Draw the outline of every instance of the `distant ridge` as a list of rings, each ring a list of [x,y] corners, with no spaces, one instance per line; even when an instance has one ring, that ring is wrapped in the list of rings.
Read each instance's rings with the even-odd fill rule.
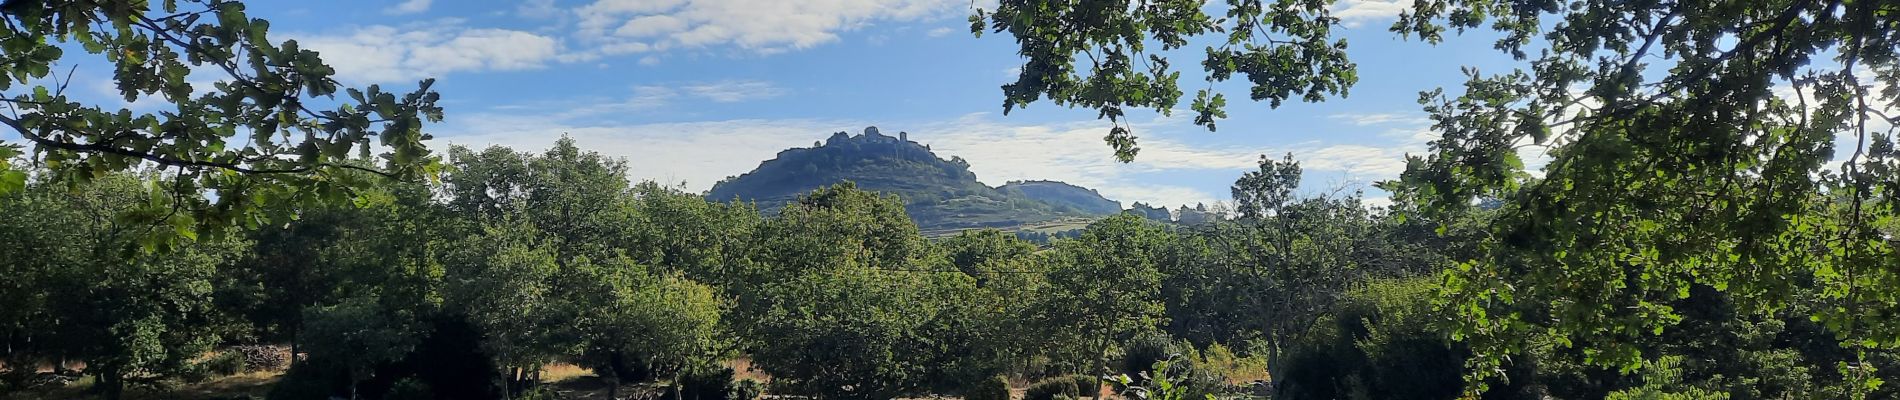
[[[1105,215],[1118,213],[1123,210],[1121,203],[1104,197],[1094,190],[1059,181],[1039,180],[1027,180],[1025,181],[1012,181],[997,189],[1007,192],[1016,192],[1033,199],[1058,207],[1068,207],[1084,213]]]
[[[762,161],[755,170],[717,182],[706,194],[710,201],[751,201],[767,212],[774,212],[800,195],[820,187],[850,180],[863,189],[897,195],[919,227],[928,233],[944,234],[971,228],[996,228],[1008,230],[1056,221],[1096,217],[1120,212],[1120,203],[1105,199],[1093,190],[1055,181],[1019,181],[997,188],[982,184],[969,169],[969,163],[960,157],[940,158],[925,144],[917,143],[902,131],[896,136],[883,135],[876,127],[867,127],[858,136],[839,131],[810,147],[782,150],[773,159]]]

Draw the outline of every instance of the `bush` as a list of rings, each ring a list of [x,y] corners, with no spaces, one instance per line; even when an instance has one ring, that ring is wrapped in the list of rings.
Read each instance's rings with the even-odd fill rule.
[[[760,398],[764,393],[764,384],[756,380],[750,379],[742,379],[735,384],[732,390],[729,400],[755,400]]]
[[[215,376],[227,376],[240,374],[246,371],[246,365],[244,355],[234,351],[228,351],[226,352],[221,352],[210,358],[202,362],[201,364],[207,372]]]
[[[1076,393],[1078,397],[1096,397],[1099,393],[1105,381],[1097,377],[1077,374],[1079,375],[1071,375],[1067,377],[1076,389]]]
[[[1144,334],[1134,338],[1124,345],[1122,364],[1120,372],[1132,376],[1151,370],[1155,363],[1167,359],[1173,355],[1182,353],[1180,348],[1171,338],[1164,334]]]
[[[1006,377],[1000,376],[996,376],[989,379],[982,380],[977,383],[972,385],[964,390],[964,400],[1010,400],[1009,382]]]
[[[732,368],[725,367],[718,367],[683,374],[675,384],[678,388],[679,397],[673,400],[691,399],[696,400],[731,400],[739,398],[738,387],[734,386],[733,378],[735,374]]]
[[[1082,397],[1086,394],[1093,395],[1099,391],[1097,378],[1084,375],[1071,375],[1046,379],[1032,385],[1027,389],[1024,400],[1054,400],[1060,398],[1075,398]]]

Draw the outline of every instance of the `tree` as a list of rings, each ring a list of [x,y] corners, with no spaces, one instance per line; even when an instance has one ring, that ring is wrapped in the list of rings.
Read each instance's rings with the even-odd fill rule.
[[[583,339],[582,359],[595,365],[595,370],[609,379],[609,397],[616,397],[624,363],[634,363],[670,377],[677,398],[682,375],[712,367],[730,348],[722,320],[723,306],[714,288],[674,275],[651,276],[646,269],[623,257],[600,263],[577,263],[575,289],[564,293],[576,308],[572,314],[588,316],[577,320]]]
[[[630,251],[630,255],[643,264],[678,272],[695,281],[723,286],[737,275],[748,250],[748,242],[762,221],[758,211],[748,204],[710,202],[699,196],[651,182],[642,182],[633,188],[629,201],[639,228],[623,247]]]
[[[915,393],[927,383],[936,339],[928,335],[929,323],[939,319],[948,286],[941,280],[969,278],[950,269],[934,270],[923,261],[926,245],[896,198],[858,190],[850,182],[815,191],[790,204],[761,227],[755,248],[758,267],[739,283],[739,326],[753,348],[754,364],[774,377],[774,384],[804,395],[848,399],[880,399]]]
[[[966,231],[935,243],[945,259],[928,269],[961,272],[957,274],[943,274],[937,282],[944,297],[937,299],[941,315],[926,328],[940,358],[929,362],[934,376],[931,388],[939,393],[969,393],[987,387],[995,376],[1012,372],[1026,372],[1028,365],[1049,340],[1035,324],[1035,309],[1047,287],[1045,277],[1046,267],[1037,254],[1036,246],[1013,235],[991,229]]]
[[[158,180],[142,186],[140,177],[115,174],[77,185],[36,181],[26,191],[0,196],[0,238],[8,243],[0,249],[0,271],[9,272],[9,283],[0,287],[9,310],[0,314],[9,346],[5,356],[9,363],[74,360],[86,363],[85,373],[97,377],[100,393],[107,399],[120,398],[129,377],[158,378],[176,376],[227,333],[228,316],[209,301],[217,269],[233,260],[243,244],[232,240],[193,240],[173,245],[165,251],[153,251],[152,230],[164,231],[191,224],[189,217],[172,211],[170,186]]]
[[[1093,358],[1097,372],[1105,373],[1113,350],[1112,344],[1129,339],[1140,333],[1154,330],[1164,322],[1165,310],[1159,294],[1162,277],[1158,265],[1163,249],[1172,235],[1155,224],[1135,215],[1121,214],[1094,223],[1074,240],[1060,242],[1052,256],[1056,259],[1048,273],[1049,292],[1043,314],[1049,326],[1061,327],[1061,338],[1070,339],[1072,344],[1082,344],[1088,338],[1093,338],[1092,348],[1081,350],[1074,354]]]
[[[308,326],[303,332],[305,348],[308,352],[310,362],[346,371],[351,399],[358,398],[358,383],[370,378],[376,368],[401,359],[410,353],[421,339],[420,325],[410,310],[388,308],[377,298],[353,297],[331,305],[312,307],[304,318]]]
[[[993,12],[979,9],[970,18],[972,33],[980,36],[985,30],[1009,33],[1019,44],[1018,54],[1025,59],[1015,82],[1003,86],[1005,114],[1045,97],[1059,106],[1092,108],[1114,125],[1105,139],[1122,162],[1132,161],[1139,150],[1131,124],[1124,122],[1128,108],[1149,108],[1167,116],[1184,95],[1167,53],[1187,47],[1190,38],[1205,35],[1221,36],[1223,40],[1204,50],[1207,87],[1197,91],[1190,108],[1197,113],[1194,122],[1213,131],[1217,119],[1225,118],[1226,97],[1211,87],[1242,73],[1251,82],[1249,97],[1277,107],[1284,101],[1295,98],[1315,103],[1331,95],[1344,95],[1357,80],[1356,65],[1346,59],[1346,42],[1329,37],[1340,21],[1330,15],[1331,1],[1313,0],[1283,1],[1227,0],[1226,15],[1218,19],[1205,13],[1210,8],[1205,0],[1051,2],[1037,0],[1003,0]]]
[[[290,341],[293,352],[299,349],[303,316],[310,307],[333,305],[342,300],[359,297],[374,297],[416,315],[432,315],[439,304],[433,289],[442,272],[433,255],[444,245],[443,237],[453,237],[463,230],[432,201],[430,188],[420,183],[386,181],[381,185],[357,190],[355,203],[329,204],[302,209],[297,220],[284,225],[264,226],[246,233],[253,245],[242,259],[220,273],[219,301],[222,306],[243,314],[252,322],[257,341],[264,342]]]
[[[1487,198],[1501,206],[1480,249],[1449,274],[1448,309],[1461,313],[1457,336],[1475,343],[1474,388],[1502,371],[1504,357],[1545,339],[1587,346],[1590,359],[1627,370],[1640,368],[1647,357],[1630,344],[1664,333],[1680,318],[1670,304],[1705,286],[1737,297],[1750,312],[1772,312],[1797,302],[1793,282],[1822,281],[1815,315],[1856,351],[1898,345],[1900,298],[1891,291],[1866,289],[1894,280],[1895,249],[1887,241],[1896,204],[1890,105],[1900,93],[1900,67],[1896,67],[1895,3],[1879,1],[1820,0],[1635,2],[1606,0],[1535,1],[1423,0],[1404,12],[1391,30],[1432,43],[1445,40],[1445,31],[1489,28],[1502,34],[1493,46],[1528,65],[1491,76],[1469,68],[1463,93],[1423,92],[1420,99],[1440,136],[1426,156],[1411,159],[1402,180],[1384,186],[1421,217],[1445,223]],[[1166,109],[1176,97],[1161,72],[1132,72],[1131,61],[1147,41],[1180,47],[1187,36],[1219,31],[1240,37],[1291,25],[1284,43],[1247,47],[1286,57],[1252,78],[1323,90],[1351,75],[1342,53],[1323,49],[1331,24],[1324,1],[1279,2],[1262,9],[1256,1],[1230,1],[1230,22],[1246,28],[1215,30],[1200,1],[1067,4],[1005,1],[993,15],[978,11],[972,28],[1012,32],[1029,61],[1019,82],[1005,88],[1006,105],[1020,105],[1048,94],[1054,102],[1092,107],[1113,119],[1127,103]],[[1244,63],[1219,48],[1203,64],[1214,78]],[[1551,158],[1534,180],[1519,150],[1540,147]],[[1132,155],[1130,135],[1118,128],[1108,139],[1123,157]],[[1854,138],[1842,151],[1838,172],[1829,169],[1837,133]],[[1077,52],[1090,57],[1089,75],[1076,75]],[[1194,106],[1206,123],[1218,98]],[[1287,92],[1255,86],[1256,99]],[[1163,69],[1168,58],[1150,55],[1148,65]]]
[[[1491,76],[1472,71],[1461,95],[1427,92],[1420,97],[1440,136],[1426,156],[1412,159],[1401,181],[1390,185],[1398,201],[1417,203],[1421,214],[1436,217],[1465,213],[1480,198],[1503,199],[1478,253],[1447,273],[1447,309],[1460,313],[1455,335],[1474,345],[1473,383],[1498,375],[1507,357],[1545,339],[1580,347],[1592,362],[1630,372],[1658,359],[1635,345],[1673,330],[1683,318],[1677,303],[1702,294],[1732,296],[1744,313],[1768,314],[1808,300],[1828,304],[1812,313],[1853,352],[1899,345],[1900,321],[1887,317],[1900,307],[1900,296],[1876,288],[1894,280],[1895,249],[1887,239],[1895,203],[1892,134],[1875,126],[1899,92],[1900,67],[1896,67],[1895,3],[1878,1],[1650,2],[1583,1],[1522,4],[1436,0],[1420,2],[1394,25],[1394,31],[1437,43],[1445,30],[1489,26],[1505,35],[1495,47],[1530,62],[1531,67]],[[1529,178],[1519,147],[1543,145],[1550,159],[1539,178]],[[1848,154],[1837,174],[1828,167],[1837,150]],[[1847,147],[1835,150],[1837,133],[1854,137]],[[1853,369],[1865,381],[1870,370],[1857,361]],[[1797,283],[1810,280],[1820,284],[1804,291]]]
[[[268,38],[269,22],[247,17],[243,3],[226,0],[194,0],[181,9],[178,1],[142,1],[14,0],[0,3],[7,40],[0,50],[7,75],[0,83],[4,103],[15,112],[0,121],[33,145],[30,160],[46,169],[49,181],[83,181],[152,164],[172,172],[181,188],[172,194],[198,227],[215,233],[224,228],[285,220],[294,206],[340,201],[366,181],[335,178],[344,171],[363,171],[411,181],[434,171],[435,162],[424,145],[423,123],[443,118],[430,80],[423,80],[416,91],[399,96],[372,85],[366,90],[342,89],[316,52],[300,48],[294,40],[276,44]],[[159,97],[174,107],[160,114],[77,103],[65,95],[71,70],[62,81],[52,68],[69,59],[61,44],[72,43],[111,64],[116,85],[127,101]],[[353,154],[366,159],[373,146],[387,147],[380,168],[343,162]],[[0,163],[0,190],[20,187],[25,175]],[[188,80],[194,68],[213,71],[220,82],[210,87],[194,87]],[[0,142],[0,158],[11,158],[21,147]],[[332,100],[340,92],[347,94],[347,101]]]
[[[531,384],[540,368],[558,356],[572,353],[580,345],[569,328],[573,320],[564,313],[578,311],[561,304],[565,299],[560,296],[563,264],[557,261],[547,238],[530,225],[515,223],[485,227],[484,232],[459,241],[444,259],[445,271],[443,297],[445,309],[463,316],[484,335],[481,342],[482,349],[502,371],[504,393],[512,393]]]

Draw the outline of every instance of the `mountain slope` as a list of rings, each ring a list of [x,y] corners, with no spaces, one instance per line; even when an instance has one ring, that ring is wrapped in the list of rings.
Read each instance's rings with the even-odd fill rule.
[[[1102,197],[1098,191],[1058,181],[1031,180],[1027,181],[1013,181],[997,188],[1005,192],[1015,192],[1027,197],[1059,208],[1067,207],[1080,212],[1090,214],[1108,215],[1122,212],[1121,203]]]
[[[969,228],[1012,228],[1059,219],[1097,215],[1084,208],[1041,202],[1019,190],[1001,190],[981,184],[962,158],[939,159],[927,146],[911,141],[901,133],[896,137],[883,135],[872,126],[856,137],[840,131],[814,147],[782,150],[774,159],[764,161],[753,171],[717,182],[706,195],[714,201],[738,200],[756,202],[762,210],[772,212],[801,195],[819,187],[850,180],[863,189],[897,195],[906,204],[906,209],[922,230],[934,233],[946,233]]]

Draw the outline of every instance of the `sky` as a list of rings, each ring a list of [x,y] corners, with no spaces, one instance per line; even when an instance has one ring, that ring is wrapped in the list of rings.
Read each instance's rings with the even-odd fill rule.
[[[1462,84],[1464,66],[1505,73],[1515,64],[1480,33],[1453,38],[1436,46],[1400,37],[1385,30],[1408,0],[1340,0],[1335,7],[1361,79],[1348,96],[1319,103],[1290,102],[1276,109],[1264,103],[1232,101],[1217,133],[1192,125],[1191,111],[1131,113],[1142,151],[1134,163],[1118,163],[1102,139],[1110,127],[1091,110],[1064,108],[1044,102],[1003,115],[1001,89],[1021,64],[1013,39],[1003,33],[972,37],[966,19],[980,0],[331,0],[248,2],[250,16],[271,20],[273,40],[293,39],[322,55],[348,86],[380,85],[404,93],[424,77],[436,77],[447,119],[425,129],[437,138],[433,147],[503,145],[536,152],[566,134],[584,148],[626,159],[635,180],[655,180],[702,192],[722,178],[747,172],[785,148],[808,146],[834,132],[877,126],[885,133],[907,132],[912,140],[931,145],[938,156],[966,158],[981,181],[993,185],[1024,179],[1059,180],[1093,188],[1113,200],[1174,206],[1227,200],[1230,184],[1264,155],[1292,154],[1305,167],[1307,191],[1365,190],[1370,204],[1384,199],[1370,183],[1396,177],[1404,168],[1404,154],[1423,152],[1432,136],[1417,102],[1419,91]],[[74,96],[121,103],[102,64],[78,64]],[[1201,46],[1174,55],[1188,89],[1204,85],[1197,70]],[[1215,85],[1237,100],[1246,98],[1243,82]],[[133,108],[153,107],[159,99],[142,99]]]

